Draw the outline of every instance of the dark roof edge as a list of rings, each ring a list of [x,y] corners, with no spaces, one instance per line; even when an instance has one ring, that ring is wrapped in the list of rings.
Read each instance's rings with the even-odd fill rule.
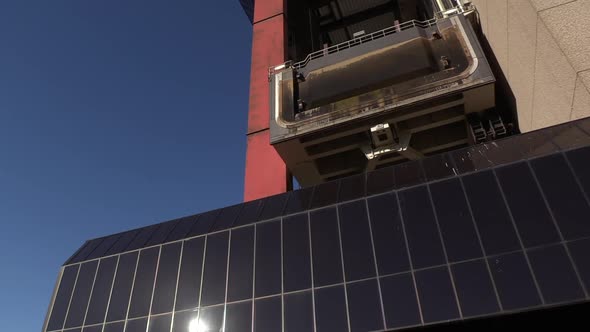
[[[567,151],[590,147],[590,117],[564,123],[505,138],[439,154],[421,160],[411,161],[362,174],[366,186],[362,196],[366,198],[425,184],[457,177],[526,160],[531,160]],[[331,204],[341,203],[347,199],[339,197],[339,189],[333,203],[314,205],[317,188],[339,182],[345,181],[349,178],[343,178],[315,186],[288,192],[245,203],[241,203],[167,221],[88,240],[62,265],[64,266],[85,261],[85,258],[73,260],[80,251],[91,242],[133,231],[140,231],[144,229],[186,219],[192,219],[211,212],[234,208],[239,205],[258,204],[255,214],[247,224],[268,221],[286,215],[292,215],[311,209],[319,209]],[[397,170],[416,167],[421,175],[404,182],[397,181],[369,194],[368,186],[370,181],[381,178],[379,173],[388,172],[392,179]],[[299,210],[286,212],[288,203],[292,196],[303,194],[311,189],[311,196]],[[276,213],[270,216],[262,216],[262,211],[270,200],[275,200],[283,197],[282,208]],[[445,169],[447,172],[429,172],[424,170],[423,164],[425,160],[435,161],[435,168]],[[227,228],[217,229],[220,231],[232,228],[233,224]],[[302,199],[296,198],[296,202]]]
[[[239,0],[241,5],[243,8],[245,13],[249,19],[251,23],[253,23],[254,9],[255,0]]]

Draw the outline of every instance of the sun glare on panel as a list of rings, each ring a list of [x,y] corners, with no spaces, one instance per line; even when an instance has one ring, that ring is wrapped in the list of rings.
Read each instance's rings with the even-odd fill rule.
[[[194,318],[196,319],[191,320],[189,324],[189,332],[207,332],[209,331],[208,327],[204,322],[199,320],[200,319]]]

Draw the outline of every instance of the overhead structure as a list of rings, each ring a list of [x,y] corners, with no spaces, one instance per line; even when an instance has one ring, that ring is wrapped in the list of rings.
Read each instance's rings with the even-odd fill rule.
[[[479,41],[477,11],[470,1],[333,0],[323,1],[286,2],[286,61],[269,65],[267,77],[268,90],[257,94],[268,94],[269,141],[299,184],[305,187],[463,147],[506,136],[515,131],[512,119],[496,109],[496,79]]]
[[[343,177],[477,143],[470,130],[469,119],[482,117],[495,107],[494,76],[468,19],[461,15],[454,14],[449,17],[424,21],[409,21],[368,34],[363,34],[349,41],[312,53],[300,62],[284,64],[270,69],[270,92],[271,142],[301,185],[307,186]]]

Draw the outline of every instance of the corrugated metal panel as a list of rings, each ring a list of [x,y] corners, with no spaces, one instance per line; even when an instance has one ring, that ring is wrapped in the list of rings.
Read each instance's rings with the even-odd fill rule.
[[[390,2],[392,0],[337,0],[341,10],[344,17],[352,15],[377,6]]]

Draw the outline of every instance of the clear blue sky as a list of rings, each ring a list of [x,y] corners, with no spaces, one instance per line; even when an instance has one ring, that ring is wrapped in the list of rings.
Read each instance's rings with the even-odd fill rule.
[[[87,239],[96,237],[237,203],[242,200],[251,38],[251,26],[237,0],[87,0],[26,0],[10,1],[0,0],[0,318],[2,331],[40,331],[60,265]]]

